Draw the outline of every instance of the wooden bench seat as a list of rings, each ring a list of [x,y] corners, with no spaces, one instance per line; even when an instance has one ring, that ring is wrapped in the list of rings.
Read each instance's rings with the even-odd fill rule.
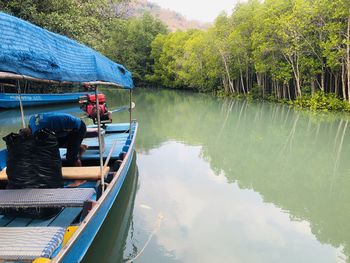
[[[71,180],[98,180],[100,177],[100,167],[98,166],[86,166],[84,167],[62,167],[62,174],[64,179]],[[6,168],[4,168],[0,173],[0,181],[7,181],[8,179],[6,172]],[[110,168],[109,167],[105,167],[103,171],[103,175],[105,175],[109,172]]]

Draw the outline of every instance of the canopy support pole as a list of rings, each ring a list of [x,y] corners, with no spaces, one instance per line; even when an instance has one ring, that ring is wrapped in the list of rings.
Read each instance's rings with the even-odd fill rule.
[[[104,192],[105,188],[104,178],[103,169],[104,164],[103,163],[103,158],[102,145],[101,128],[100,111],[98,93],[98,89],[96,85],[95,88],[95,95],[96,101],[97,117],[98,135],[99,149],[100,167],[100,175],[101,179],[102,193]]]
[[[131,131],[132,117],[132,89],[130,89],[129,92],[129,116],[130,126],[129,131],[131,135]]]
[[[21,117],[22,124],[22,128],[26,128],[25,120],[24,118],[24,114],[22,100],[21,93],[20,82],[19,79],[17,82],[17,86],[19,98],[20,107]]]

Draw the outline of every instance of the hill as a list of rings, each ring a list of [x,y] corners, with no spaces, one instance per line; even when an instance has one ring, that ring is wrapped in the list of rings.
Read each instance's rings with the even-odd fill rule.
[[[153,16],[161,20],[165,24],[167,25],[170,31],[182,30],[193,29],[205,29],[209,27],[209,23],[203,23],[199,21],[191,20],[186,19],[186,17],[179,13],[171,10],[162,8],[158,5],[154,3],[150,2],[146,0],[136,0],[129,3],[124,3],[119,5],[115,7],[115,11],[121,16],[128,17],[137,16],[141,16],[143,13],[148,12]]]

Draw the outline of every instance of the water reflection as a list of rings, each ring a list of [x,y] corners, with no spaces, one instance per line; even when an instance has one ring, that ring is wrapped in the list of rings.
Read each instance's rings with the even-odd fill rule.
[[[164,236],[159,234],[158,239],[167,237],[167,241],[173,240],[173,244],[165,246],[172,257],[185,262],[214,262],[199,257],[194,247],[189,244],[200,242],[202,249],[196,248],[204,254],[215,243],[218,247],[215,253],[238,257],[237,262],[311,262],[334,262],[346,260],[349,254],[349,208],[350,166],[346,159],[350,157],[349,146],[348,117],[331,114],[320,115],[301,111],[296,111],[288,107],[274,104],[214,99],[204,95],[161,91],[150,92],[140,92],[137,96],[138,114],[141,130],[137,146],[142,154],[139,159],[142,177],[158,174],[156,178],[149,178],[141,183],[141,189],[149,194],[156,190],[152,185],[157,185],[158,192],[155,199],[148,201],[158,207],[165,207],[159,202],[172,201],[166,205],[172,210],[179,208],[170,214],[170,218],[177,217],[188,209],[192,217],[200,217],[204,229],[198,229],[199,223],[185,227],[183,223],[177,225]],[[190,198],[179,189],[183,187],[192,192],[199,183],[201,187],[195,197]],[[196,231],[201,234],[186,241],[175,237],[181,233],[189,235]],[[225,179],[216,192],[211,177],[224,177]],[[207,189],[193,177],[197,174],[197,180],[203,175],[209,183]],[[183,159],[190,159],[187,168],[180,169]],[[202,163],[208,167],[198,174],[195,172]],[[217,218],[212,218],[213,213],[228,220],[223,222]],[[206,203],[205,213],[196,210]],[[215,230],[214,225],[223,226],[222,232]],[[223,195],[225,186],[229,187],[227,195]],[[187,247],[181,257],[180,247]],[[244,234],[244,229],[248,229],[253,235]],[[164,192],[162,188],[169,185],[173,186]],[[181,193],[175,196],[168,196],[170,192]],[[192,146],[199,146],[195,152],[191,151]],[[184,148],[178,151],[169,146]],[[197,199],[207,201],[199,204]],[[230,260],[228,256],[219,260]],[[183,255],[190,255],[194,258],[187,258]],[[246,210],[241,217],[239,212]],[[204,176],[211,173],[215,174],[208,177]],[[165,176],[169,182],[163,182]],[[246,188],[249,194],[241,190]],[[179,204],[176,200],[185,200]],[[173,231],[174,237],[168,237]],[[174,141],[181,144],[172,145]],[[151,197],[141,196],[146,199]]]
[[[227,184],[224,175],[214,175],[207,162],[202,160],[200,147],[192,147],[179,143],[171,142],[149,152],[149,155],[140,156],[138,163],[142,169],[140,179],[141,190],[138,194],[137,199],[152,207],[152,211],[141,209],[137,201],[134,216],[139,220],[135,224],[143,234],[138,234],[139,246],[144,243],[152,229],[157,214],[161,212],[165,217],[164,222],[153,243],[149,245],[139,262],[170,262],[174,261],[185,262],[336,262],[336,253],[342,252],[329,245],[321,245],[310,231],[310,224],[305,220],[291,221],[289,215],[273,204],[269,204],[263,201],[261,195],[251,190],[242,190],[237,183]]]

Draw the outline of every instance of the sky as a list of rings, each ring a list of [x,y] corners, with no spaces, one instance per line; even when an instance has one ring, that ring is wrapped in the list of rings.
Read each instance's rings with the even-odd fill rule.
[[[151,0],[149,1],[157,4],[164,8],[168,8],[169,9],[180,13],[188,19],[193,20],[198,20],[204,22],[210,22],[214,21],[216,17],[220,14],[221,11],[225,11],[230,14],[234,6],[239,0],[203,0],[205,1],[197,0]]]

